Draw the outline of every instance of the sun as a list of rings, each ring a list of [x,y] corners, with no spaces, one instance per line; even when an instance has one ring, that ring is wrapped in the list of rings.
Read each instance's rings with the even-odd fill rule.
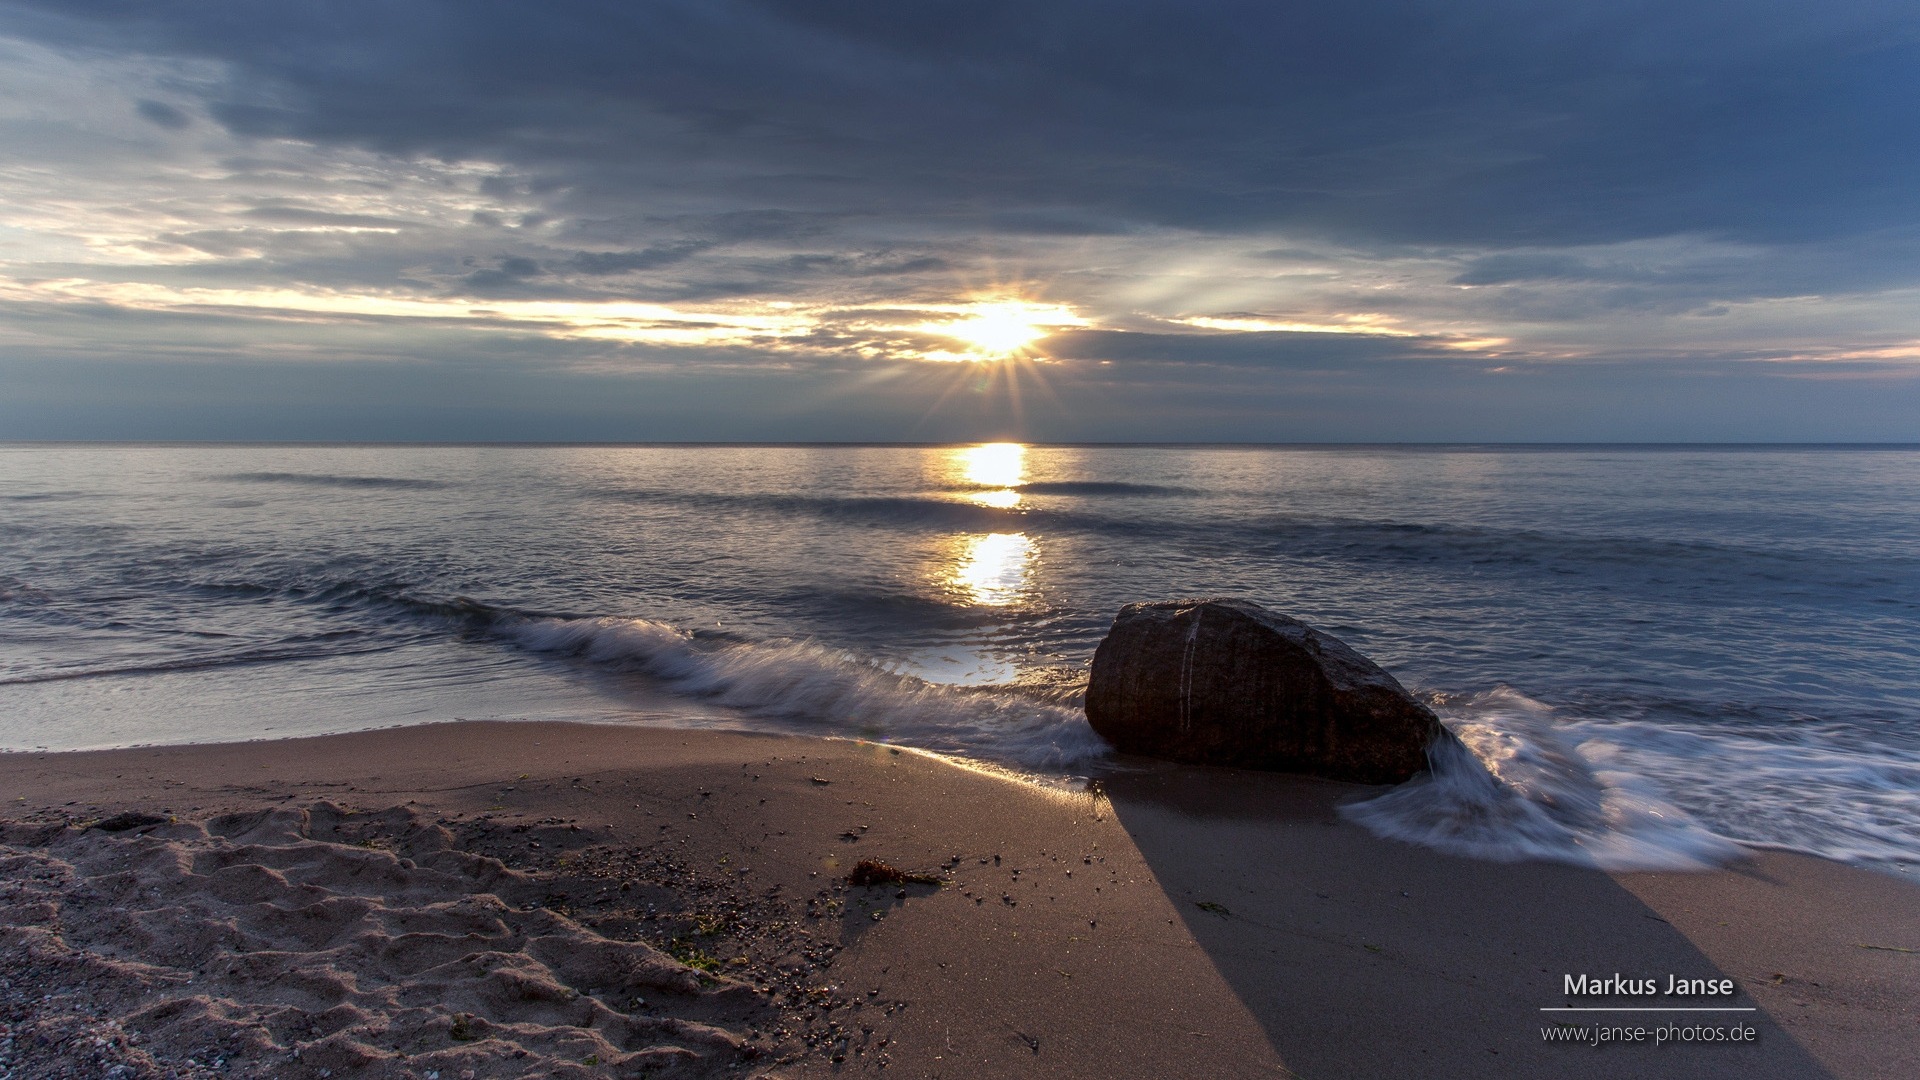
[[[940,332],[963,342],[979,353],[997,356],[1005,356],[1021,351],[1050,332],[1049,328],[1035,323],[1032,309],[1027,305],[1015,302],[979,305],[970,317],[947,325]]]
[[[1086,325],[1086,321],[1064,305],[1038,303],[1022,300],[978,300],[941,309],[955,316],[949,320],[921,325],[918,329],[960,342],[965,346],[965,353],[928,352],[925,358],[943,360],[993,360],[1010,358],[1030,351],[1034,343],[1065,327]]]

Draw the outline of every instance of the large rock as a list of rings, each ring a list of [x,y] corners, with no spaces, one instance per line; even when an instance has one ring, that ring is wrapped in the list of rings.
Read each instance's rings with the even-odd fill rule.
[[[1092,727],[1120,751],[1188,762],[1290,771],[1365,783],[1400,783],[1426,767],[1426,748],[1437,738],[1451,739],[1432,712],[1411,697],[1392,676],[1343,643],[1296,620],[1243,600],[1213,599],[1134,604],[1123,607],[1094,657],[1085,707]]]

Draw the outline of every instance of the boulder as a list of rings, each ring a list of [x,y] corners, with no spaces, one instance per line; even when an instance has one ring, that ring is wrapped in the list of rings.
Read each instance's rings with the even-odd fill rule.
[[[1085,705],[1093,729],[1123,752],[1196,763],[1288,771],[1366,783],[1400,783],[1427,767],[1427,747],[1437,739],[1452,739],[1429,709],[1414,699],[1392,676],[1340,641],[1301,622],[1241,599],[1211,599],[1132,604],[1123,608],[1095,653]]]

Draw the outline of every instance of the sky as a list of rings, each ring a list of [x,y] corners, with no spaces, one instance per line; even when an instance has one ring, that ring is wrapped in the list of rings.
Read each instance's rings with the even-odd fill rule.
[[[698,0],[659,2],[0,0],[0,438],[610,441],[1920,441],[1920,6],[1898,2],[1479,0],[1204,3]]]

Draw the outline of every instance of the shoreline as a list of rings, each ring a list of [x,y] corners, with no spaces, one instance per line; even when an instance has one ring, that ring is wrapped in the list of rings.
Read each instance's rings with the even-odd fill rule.
[[[1282,775],[1171,766],[1104,779],[1098,794],[1065,793],[873,744],[782,735],[556,722],[464,721],[294,739],[0,755],[0,817],[48,826],[134,810],[182,822],[116,834],[61,828],[37,849],[15,828],[8,851],[80,864],[116,843],[171,844],[201,859],[232,846],[203,827],[222,815],[306,816],[308,832],[273,844],[320,844],[313,822],[384,822],[402,848],[441,828],[464,860],[496,858],[511,872],[501,896],[564,887],[566,897],[525,900],[573,933],[659,945],[620,894],[621,881],[668,906],[732,905],[733,928],[713,934],[732,1004],[688,996],[680,1023],[708,1025],[735,1041],[711,1061],[676,1060],[687,1075],[1120,1076],[1680,1076],[1736,1070],[1758,1077],[1879,1077],[1920,1056],[1920,953],[1920,889],[1890,873],[1764,849],[1721,871],[1609,873],[1552,863],[1486,863],[1377,838],[1338,815],[1336,805],[1371,789]],[[1546,1043],[1542,1008],[1646,1005],[1626,998],[1567,1000],[1564,978],[1614,975],[1735,981],[1729,1007],[1752,1008],[1753,1045],[1583,1046]],[[527,1074],[529,1059],[487,1055],[530,1047],[542,1075],[630,1075],[565,1050],[535,1019],[487,1021],[518,1034],[386,1048],[401,1021],[358,998],[357,1042],[376,1055],[333,1075],[423,1076],[439,1053],[482,1076]],[[948,882],[863,890],[843,878],[864,857]],[[611,1001],[597,1023],[635,1046],[662,1035],[629,1032],[631,1002]],[[16,899],[4,935],[66,927],[57,904],[32,924]],[[291,1043],[265,1036],[257,1059],[292,1077]],[[353,892],[341,869],[305,882],[339,897]],[[253,992],[241,978],[222,985],[234,1002]],[[147,998],[191,996],[183,986],[142,991]],[[629,856],[678,868],[636,870]],[[234,900],[251,911],[275,900]]]

